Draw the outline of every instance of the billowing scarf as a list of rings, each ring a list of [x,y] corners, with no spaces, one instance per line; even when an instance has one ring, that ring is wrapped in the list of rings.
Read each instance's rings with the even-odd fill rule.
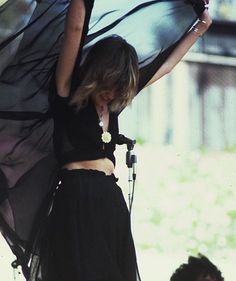
[[[62,40],[65,17],[70,1],[60,0],[9,0],[0,6],[0,228],[15,255],[26,270],[26,263],[25,254],[45,213],[45,207],[52,196],[50,189],[56,179],[57,167],[53,152],[52,140],[53,124],[50,108],[49,98],[53,91],[53,76]],[[115,34],[122,36],[129,43],[135,47],[139,58],[140,76],[139,91],[144,87],[196,20],[203,10],[203,2],[199,0],[186,1],[182,0],[118,0],[114,1],[100,0],[95,1],[85,0],[86,16],[81,46],[77,60],[77,66],[74,71],[73,87],[75,88],[79,79],[80,62],[94,43],[107,36]]]

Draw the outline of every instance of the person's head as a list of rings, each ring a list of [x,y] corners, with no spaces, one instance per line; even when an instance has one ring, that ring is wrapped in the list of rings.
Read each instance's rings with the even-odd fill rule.
[[[75,105],[79,110],[87,102],[89,98],[99,95],[109,103],[109,109],[112,111],[119,111],[131,102],[137,91],[139,77],[138,60],[135,49],[122,38],[118,36],[111,36],[97,42],[90,50],[82,66],[80,77],[81,81],[79,86],[73,95],[71,103]]]
[[[178,268],[176,270],[173,274],[170,279],[170,281],[224,281],[224,279],[221,274],[220,270],[206,257],[200,254],[199,253],[198,257],[194,257],[190,256],[187,264],[183,264]]]

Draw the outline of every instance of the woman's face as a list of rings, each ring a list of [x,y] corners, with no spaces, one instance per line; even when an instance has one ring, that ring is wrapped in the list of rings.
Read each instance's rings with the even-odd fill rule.
[[[107,105],[112,101],[113,101],[115,97],[115,93],[113,91],[109,91],[105,90],[103,91],[102,91],[98,93],[94,96],[94,100],[95,104],[99,106],[99,105],[103,106],[101,105]]]

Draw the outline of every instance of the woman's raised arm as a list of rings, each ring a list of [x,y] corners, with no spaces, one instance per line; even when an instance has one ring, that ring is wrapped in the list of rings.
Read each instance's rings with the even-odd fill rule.
[[[164,63],[145,86],[146,87],[153,83],[159,79],[166,74],[168,74],[183,57],[197,40],[197,39],[205,33],[211,24],[212,20],[209,14],[207,9],[206,8],[198,22],[192,29],[192,30],[187,33],[185,37],[181,40],[177,46]]]
[[[84,0],[71,0],[71,1],[66,18],[65,25],[64,36],[62,45],[57,65],[56,72],[56,82],[57,92],[59,96],[65,97],[69,96],[71,85],[71,79],[76,60],[78,53],[80,45],[83,28],[84,24],[85,14],[85,9]]]

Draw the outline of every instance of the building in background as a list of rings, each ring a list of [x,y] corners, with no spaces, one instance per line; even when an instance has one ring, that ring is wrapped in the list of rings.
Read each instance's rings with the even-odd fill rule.
[[[202,147],[213,149],[226,150],[224,149],[234,150],[236,146],[236,34],[236,1],[230,1],[214,0],[211,4],[211,12],[213,19],[213,24],[204,36],[199,40],[185,57],[171,73],[142,92],[136,99],[131,108],[124,111],[121,116],[121,132],[142,142],[153,142],[159,144],[172,144],[180,148],[187,148],[192,149]]]

